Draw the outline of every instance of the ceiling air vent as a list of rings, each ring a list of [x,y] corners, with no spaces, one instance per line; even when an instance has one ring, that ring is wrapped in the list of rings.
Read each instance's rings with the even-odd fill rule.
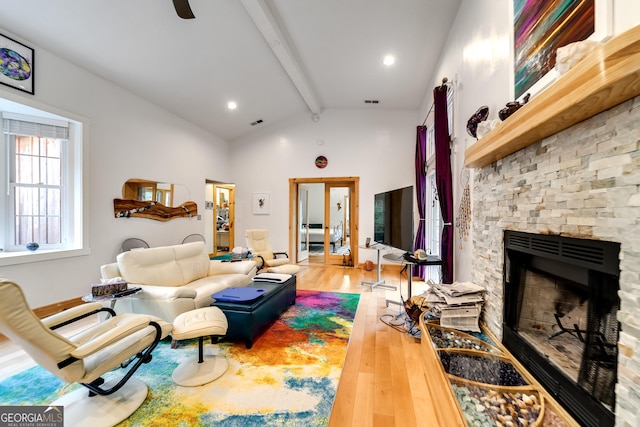
[[[250,123],[252,125],[250,126],[255,126],[259,124],[263,123],[263,120],[261,119],[259,119],[255,121]]]
[[[379,100],[364,100],[364,103],[367,104],[379,104]]]

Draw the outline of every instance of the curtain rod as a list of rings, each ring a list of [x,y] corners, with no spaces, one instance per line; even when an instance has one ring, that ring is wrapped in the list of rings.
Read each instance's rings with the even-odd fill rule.
[[[447,76],[442,79],[442,83],[440,87],[437,89],[442,90],[451,86],[452,86],[452,83],[448,81],[448,80]],[[427,119],[433,110],[435,104],[433,103],[432,103],[426,115],[422,124],[422,126],[424,126],[426,122]]]

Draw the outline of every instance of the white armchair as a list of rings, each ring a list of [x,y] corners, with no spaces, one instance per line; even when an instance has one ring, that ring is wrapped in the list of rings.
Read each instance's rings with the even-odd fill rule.
[[[77,306],[41,320],[30,310],[20,286],[10,281],[0,278],[0,331],[17,344],[42,367],[67,383],[79,383],[84,386],[50,404],[54,406],[64,406],[65,425],[89,425],[93,427],[114,425],[128,418],[146,399],[148,389],[145,383],[131,377],[141,365],[151,361],[151,353],[159,342],[171,332],[172,326],[166,322],[146,315],[132,314],[115,315],[111,309],[102,307],[101,303],[90,303]],[[81,319],[106,311],[113,316],[73,336],[67,337],[57,333],[55,329]],[[123,375],[105,383],[102,375],[126,363],[127,370]]]
[[[262,265],[258,268],[265,268],[270,272],[276,273],[295,274],[299,271],[299,267],[291,262],[286,251],[282,250],[278,251],[274,251],[269,241],[269,237],[268,230],[264,229],[248,229],[245,236],[247,245],[251,250],[253,256],[261,260]]]

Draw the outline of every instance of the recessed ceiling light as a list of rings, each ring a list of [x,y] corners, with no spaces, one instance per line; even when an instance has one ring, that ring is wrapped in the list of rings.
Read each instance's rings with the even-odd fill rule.
[[[233,101],[229,101],[231,102],[228,102],[227,107],[229,110],[235,110],[237,107],[237,103]]]
[[[383,64],[389,66],[394,64],[395,60],[395,59],[392,55],[388,55],[383,58]]]

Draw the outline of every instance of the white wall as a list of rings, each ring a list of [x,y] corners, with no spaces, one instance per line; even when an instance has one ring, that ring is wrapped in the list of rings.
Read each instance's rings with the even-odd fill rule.
[[[230,163],[232,171],[244,171],[235,175],[236,191],[236,245],[244,245],[244,230],[252,228],[269,228],[272,246],[278,248],[288,248],[289,204],[289,178],[330,177],[340,177],[349,176],[360,177],[359,224],[359,244],[364,244],[366,237],[373,235],[373,201],[375,193],[414,184],[414,161],[416,130],[415,111],[394,111],[375,108],[369,109],[345,110],[329,109],[322,112],[319,122],[313,122],[308,114],[302,114],[286,122],[265,129],[259,134],[234,142],[230,148]],[[270,192],[271,215],[253,215],[250,201],[253,192]],[[314,161],[319,154],[328,157],[328,165],[323,169],[316,168]],[[360,251],[360,263],[368,259],[375,260],[375,251]]]
[[[90,122],[89,141],[85,141],[88,152],[87,176],[89,233],[91,250],[89,255],[50,261],[0,267],[0,277],[10,278],[22,286],[31,305],[37,307],[82,296],[90,290],[89,285],[99,280],[99,268],[101,264],[114,261],[122,241],[129,237],[141,237],[153,246],[179,243],[189,233],[204,233],[204,222],[196,219],[177,219],[167,222],[136,218],[114,218],[113,199],[120,198],[122,185],[129,178],[142,178],[175,183],[198,204],[199,213],[204,211],[205,187],[206,178],[228,181],[227,143],[219,138],[203,131],[106,81],[52,55],[35,45],[38,59],[34,97],[4,86],[0,87],[0,96],[38,106],[49,105],[60,111],[88,118]],[[1,31],[19,40],[18,36]]]
[[[440,84],[444,76],[455,83],[455,101],[453,153],[454,203],[454,217],[458,214],[462,193],[460,182],[461,170],[464,166],[464,151],[476,141],[466,133],[466,123],[473,113],[482,105],[487,105],[490,109],[489,119],[497,119],[499,110],[512,100],[512,11],[512,0],[463,0],[437,67],[431,79],[434,87]],[[640,3],[635,0],[612,0],[613,8],[613,33],[618,34],[640,23]],[[473,235],[469,236],[466,242],[462,241],[462,249],[456,233],[454,280],[462,281],[471,280],[471,261],[473,254]],[[418,120],[423,120],[432,103],[433,97],[429,92],[425,97]]]
[[[213,240],[214,222],[215,215],[216,213],[215,208],[208,209],[204,209],[204,205],[201,210],[199,205],[199,214],[201,211],[202,219],[204,226],[204,232],[203,234],[205,237],[207,249],[210,253],[213,253],[215,248],[215,244]],[[205,201],[211,202],[215,204],[214,188],[214,184],[208,183],[205,187]]]

